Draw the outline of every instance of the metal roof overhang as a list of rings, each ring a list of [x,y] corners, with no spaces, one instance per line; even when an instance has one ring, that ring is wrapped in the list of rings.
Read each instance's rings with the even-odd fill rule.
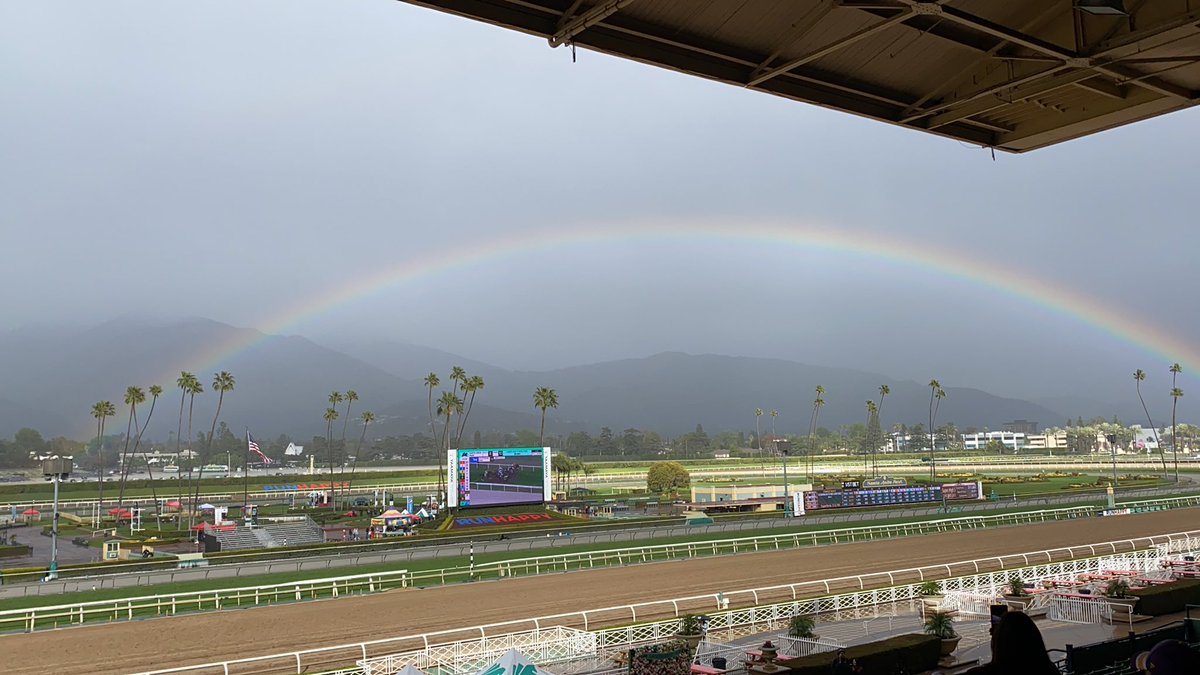
[[[402,0],[542,37],[553,47],[572,45],[1009,152],[1024,152],[1196,105],[1200,100],[1200,0],[1123,0],[1124,14],[1094,14],[1081,8],[1082,0]]]

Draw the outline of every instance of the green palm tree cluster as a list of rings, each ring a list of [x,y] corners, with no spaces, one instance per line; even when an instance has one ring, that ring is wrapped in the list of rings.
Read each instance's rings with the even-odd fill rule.
[[[191,514],[195,513],[199,504],[200,488],[205,466],[210,460],[213,441],[217,424],[223,404],[224,395],[234,390],[236,384],[234,376],[225,370],[214,374],[211,386],[213,391],[218,392],[218,404],[216,408],[209,434],[206,439],[204,451],[199,456],[200,469],[193,487],[194,490],[191,497]]]
[[[361,450],[365,437],[368,426],[376,421],[376,415],[369,411],[363,411],[360,416],[360,420],[362,427],[360,438],[355,453],[351,468],[350,476],[348,481],[344,481],[346,484],[346,491],[348,495],[352,485],[356,470],[357,464],[361,455]]]
[[[446,492],[444,462],[452,447],[461,447],[462,439],[476,395],[484,388],[485,383],[482,377],[477,375],[468,375],[464,369],[458,366],[453,366],[449,378],[452,384],[450,391],[443,391],[435,402],[433,392],[441,383],[439,376],[432,371],[422,380],[428,391],[431,437],[438,439],[437,420],[443,420],[438,455],[438,483],[439,499],[444,501]],[[454,415],[458,415],[457,424],[454,423]]]

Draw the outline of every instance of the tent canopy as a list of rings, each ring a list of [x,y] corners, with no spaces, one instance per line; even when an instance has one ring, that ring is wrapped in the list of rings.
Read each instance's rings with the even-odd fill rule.
[[[500,657],[495,663],[480,671],[475,675],[554,675],[549,671],[543,670],[516,649],[512,648]]]
[[[395,675],[428,675],[424,672],[410,664],[405,666],[402,670],[398,671]]]
[[[40,515],[40,511],[33,508],[30,508],[23,511],[21,515],[28,516],[35,516]]]

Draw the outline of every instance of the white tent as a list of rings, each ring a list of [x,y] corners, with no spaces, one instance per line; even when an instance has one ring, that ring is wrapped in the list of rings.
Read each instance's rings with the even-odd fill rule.
[[[552,673],[539,667],[523,654],[514,648],[509,650],[490,666],[480,671],[475,675],[553,675]]]
[[[396,675],[427,675],[425,672],[409,664],[395,674]]]

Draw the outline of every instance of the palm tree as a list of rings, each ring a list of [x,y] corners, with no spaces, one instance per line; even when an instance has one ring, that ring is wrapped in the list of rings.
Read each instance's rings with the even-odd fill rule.
[[[936,439],[934,422],[936,418],[937,408],[940,407],[940,401],[945,398],[946,394],[937,379],[932,379],[928,385],[931,389],[931,396],[929,408],[929,416],[930,422],[929,431],[931,443],[930,450],[930,486],[936,482]]]
[[[775,419],[779,413],[775,408],[770,411],[771,423],[771,428],[773,448],[773,452],[778,453],[778,447],[777,438],[775,430]]]
[[[762,408],[755,408],[756,426],[756,443],[758,447],[760,459],[760,468],[765,469],[765,459],[763,453],[763,447],[760,428],[760,418],[763,416],[764,412]]]
[[[881,414],[884,398],[890,394],[890,387],[885,384],[879,386],[879,399],[877,405],[877,414]],[[873,468],[876,475],[878,474],[877,452],[876,454],[876,458],[873,463]],[[880,418],[880,427],[882,430],[882,422]]]
[[[469,376],[464,379],[462,386],[464,397],[468,396],[465,413],[460,418],[455,443],[455,447],[461,447],[461,439],[465,429],[466,423],[471,411],[476,393],[485,386],[482,376]]]
[[[372,423],[376,420],[376,416],[371,411],[364,411],[360,416],[360,420],[362,424],[362,430],[351,468],[350,479],[347,481],[346,490],[348,496],[355,474],[358,461],[361,454],[361,448],[364,441],[368,425]]]
[[[191,384],[195,379],[194,375],[186,371],[181,371],[179,378],[177,378],[176,383],[181,392],[181,396],[178,417],[175,454],[177,468],[179,467],[182,438],[182,423],[184,407]],[[183,488],[182,473],[178,473],[180,490],[179,499],[180,504],[183,504],[182,486]]]
[[[136,413],[136,405],[145,401],[145,393],[140,387],[130,386],[126,391],[123,402],[130,407],[127,424],[127,430],[119,470],[119,490],[118,507],[122,506],[126,479],[128,475],[129,457],[129,450]]]
[[[1139,400],[1141,403],[1160,455],[1160,459],[1165,479],[1168,473],[1165,461],[1165,453],[1158,436],[1157,431],[1140,391],[1140,383],[1146,379],[1146,373],[1142,369],[1137,369],[1134,374],[1136,388]]]
[[[810,481],[813,479],[815,466],[814,461],[815,449],[815,440],[814,436],[819,410],[826,403],[822,397],[825,392],[824,386],[818,385],[814,388],[816,396],[813,402],[813,411],[810,419],[809,440],[809,453],[807,465],[807,476]]]
[[[197,455],[193,450],[191,445],[193,438],[194,400],[196,395],[204,392],[204,384],[197,378],[188,373],[189,377],[188,387],[187,391],[189,399],[188,404],[188,438],[189,440],[187,450],[189,452],[188,475],[188,493],[190,496],[194,481],[194,472]],[[189,528],[192,523],[191,518],[193,511],[189,511]],[[181,506],[184,500],[181,498]]]
[[[1177,442],[1177,433],[1176,410],[1178,401],[1183,395],[1182,389],[1178,388],[1176,384],[1178,374],[1182,373],[1182,368],[1179,363],[1175,363],[1169,368],[1172,375],[1172,387],[1171,391],[1172,403],[1172,441],[1174,472],[1174,478],[1175,482],[1179,482],[1179,476]]]
[[[465,370],[459,366],[453,366],[451,370],[450,379],[454,384],[452,388],[452,394],[457,395],[459,387],[462,383],[464,383],[467,377]]]
[[[326,423],[326,431],[325,438],[330,458],[330,467],[331,479],[330,486],[331,496],[330,506],[336,508],[332,493],[334,481],[333,476],[333,423],[338,418],[339,414],[336,408],[332,405],[323,413],[323,418]],[[332,393],[340,397],[337,391]],[[332,402],[334,398],[331,394],[330,401]]]
[[[359,400],[359,396],[355,390],[347,390],[345,397],[347,407],[345,413],[345,417],[343,421],[343,430],[340,444],[344,455],[347,446],[345,440],[347,427],[350,417],[350,411],[353,402]],[[331,489],[336,499],[337,490],[331,471]],[[344,477],[344,459],[343,466],[341,473]]]
[[[142,437],[152,418],[155,408],[157,399],[163,392],[162,386],[152,384],[149,388],[149,392],[151,396],[151,406],[146,418],[139,431],[134,446],[133,455],[136,456]],[[152,495],[155,505],[156,519],[161,529],[161,507],[157,495],[156,482],[155,484],[151,463],[147,460],[147,472],[151,487]]]
[[[443,391],[437,403],[437,413],[439,417],[445,416],[445,422],[443,428],[440,454],[447,456],[449,455],[451,439],[449,433],[452,415],[463,412],[463,401],[453,392],[449,392]],[[441,500],[445,500],[445,493],[439,496]]]
[[[203,477],[204,467],[210,456],[213,441],[223,402],[224,395],[235,388],[235,380],[231,373],[224,371],[214,374],[211,387],[219,394],[218,403],[209,434],[206,440],[205,451],[200,458],[201,466],[197,478],[193,500],[192,511],[195,511],[199,500],[200,484]]]
[[[436,373],[430,372],[423,381],[428,390],[428,399],[431,434],[431,441],[436,441],[437,437],[432,396],[433,390],[440,385],[440,379]],[[438,484],[439,494],[444,493],[444,468],[442,463],[445,457],[439,450],[435,449],[435,452],[438,456]]]
[[[535,407],[541,409],[541,424],[539,436],[539,446],[544,446],[544,431],[546,410],[549,408],[557,408],[559,403],[556,391],[553,389],[545,387],[537,387],[533,395]]]
[[[873,400],[868,399],[866,402],[866,408],[868,413],[867,424],[867,442],[868,444],[867,453],[864,453],[864,474],[873,473],[869,465],[873,460],[877,444],[874,439],[874,435],[872,432],[872,420],[873,418],[878,426],[878,408],[876,404]]]
[[[115,405],[110,401],[105,400],[96,403],[92,406],[91,413],[93,417],[97,419],[97,433],[99,466],[98,497],[98,507],[102,509],[103,505],[104,461],[103,435],[106,418],[115,415]]]

